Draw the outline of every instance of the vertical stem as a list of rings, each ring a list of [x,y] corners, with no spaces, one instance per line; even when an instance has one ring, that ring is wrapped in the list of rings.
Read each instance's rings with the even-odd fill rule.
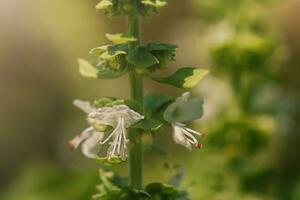
[[[131,143],[129,151],[129,168],[130,184],[131,188],[136,189],[142,189],[142,184],[143,178],[142,180],[143,170],[143,145],[141,139],[141,133],[137,130],[129,130],[129,136]],[[136,101],[140,103],[141,107],[140,113],[144,110],[142,109],[143,105],[143,76],[138,74],[133,66],[129,66],[129,74],[131,89],[131,98]],[[132,0],[134,4],[135,9],[135,13],[128,16],[128,27],[127,34],[137,39],[137,41],[129,44],[129,51],[131,51],[139,45],[140,45],[140,25],[139,16],[137,12],[137,0]]]

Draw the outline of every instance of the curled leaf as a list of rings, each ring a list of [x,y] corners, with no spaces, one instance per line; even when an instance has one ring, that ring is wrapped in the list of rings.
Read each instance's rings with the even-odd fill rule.
[[[89,53],[95,56],[99,56],[105,52],[106,52],[109,46],[110,45],[106,45],[102,46],[91,49]]]

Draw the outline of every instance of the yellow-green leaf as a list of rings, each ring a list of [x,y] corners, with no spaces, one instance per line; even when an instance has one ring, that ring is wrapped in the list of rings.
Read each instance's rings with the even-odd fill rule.
[[[113,5],[111,1],[109,0],[104,0],[100,1],[96,6],[96,9],[101,10],[106,9],[112,6]]]
[[[193,74],[192,75],[185,78],[184,81],[183,88],[191,88],[198,84],[198,82],[206,76],[209,72],[208,70],[204,69],[203,69],[198,68],[193,70]]]
[[[123,34],[106,34],[106,38],[115,44],[127,44],[127,43],[136,41],[136,38],[132,37],[124,37]]]
[[[145,5],[150,6],[157,8],[160,8],[166,5],[168,3],[164,1],[157,0],[154,2],[150,0],[144,0],[140,2]]]
[[[91,49],[89,53],[96,56],[99,56],[105,52],[106,52],[109,46],[110,45],[106,45],[102,46]]]
[[[91,64],[87,61],[83,59],[79,58],[78,60],[79,66],[79,71],[82,76],[90,78],[97,78],[98,70],[97,68],[96,68]]]
[[[173,74],[167,77],[160,78],[156,77],[150,77],[154,80],[163,83],[172,85],[176,87],[184,89],[188,89],[193,87],[197,85],[200,80],[206,75],[210,72],[209,71],[205,69],[195,68],[185,67],[187,68],[182,68],[178,70]]]

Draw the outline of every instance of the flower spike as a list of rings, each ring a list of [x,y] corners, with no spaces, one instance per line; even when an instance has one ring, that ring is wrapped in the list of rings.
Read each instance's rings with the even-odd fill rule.
[[[113,159],[117,159],[126,160],[128,156],[127,155],[127,144],[128,142],[126,129],[131,125],[144,118],[143,116],[136,112],[132,110],[126,105],[116,105],[112,107],[108,107],[96,108],[92,106],[87,102],[79,100],[75,100],[74,105],[78,107],[85,112],[86,112],[88,116],[87,119],[90,125],[90,127],[84,130],[81,134],[77,136],[69,142],[70,146],[75,150],[83,141],[82,147],[82,151],[85,156],[89,158],[101,159],[106,158],[108,162]],[[105,138],[106,132],[108,126],[114,128]]]

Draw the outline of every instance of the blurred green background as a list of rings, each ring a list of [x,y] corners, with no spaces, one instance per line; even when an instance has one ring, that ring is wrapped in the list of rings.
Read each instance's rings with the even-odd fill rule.
[[[192,124],[194,128],[207,133],[202,150],[190,152],[180,146],[174,145],[168,129],[156,139],[168,154],[162,155],[147,151],[145,159],[145,182],[169,180],[179,166],[184,166],[185,174],[181,187],[189,191],[192,200],[300,200],[300,194],[300,86],[300,23],[300,2],[296,0],[170,0],[169,5],[154,17],[143,21],[143,41],[154,40],[179,44],[177,60],[168,70],[173,71],[178,66],[196,66],[209,68],[211,72],[192,93],[205,99],[205,117]],[[96,192],[95,186],[99,181],[97,169],[98,165],[82,156],[80,151],[70,151],[66,142],[86,126],[83,114],[71,105],[74,98],[92,100],[104,96],[115,96],[126,98],[129,93],[127,77],[114,80],[90,80],[80,77],[77,68],[77,57],[87,57],[87,52],[92,48],[106,43],[103,34],[124,31],[125,21],[121,18],[110,20],[101,13],[96,13],[94,7],[97,1],[89,0],[39,0],[1,0],[0,7],[0,200],[86,200]],[[146,92],[163,92],[178,96],[182,91],[159,85],[146,80]],[[126,164],[112,168],[126,177]]]

